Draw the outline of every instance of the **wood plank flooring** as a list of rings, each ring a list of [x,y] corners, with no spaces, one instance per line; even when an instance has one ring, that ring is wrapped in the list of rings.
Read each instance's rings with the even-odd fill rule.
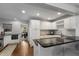
[[[18,44],[17,45],[15,49],[12,54],[12,56],[33,56],[33,47],[30,47],[30,45],[28,41],[23,41]]]

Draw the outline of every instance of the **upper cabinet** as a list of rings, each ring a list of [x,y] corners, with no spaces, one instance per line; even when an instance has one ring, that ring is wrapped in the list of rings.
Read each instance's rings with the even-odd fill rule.
[[[4,32],[12,32],[12,24],[3,24]]]
[[[75,29],[76,28],[75,17],[72,17],[64,19],[64,28],[69,29]]]
[[[38,20],[31,20],[30,22],[30,26],[33,30],[37,30],[40,29],[40,21]]]
[[[50,29],[51,27],[50,28],[51,23],[46,21],[41,21],[40,25],[40,29]]]
[[[75,29],[76,28],[75,17],[68,17],[70,18],[66,18],[61,20],[56,21],[57,30],[58,29]]]
[[[57,23],[53,22],[41,21],[40,25],[40,29],[43,30],[49,30],[56,29],[56,24]]]
[[[63,29],[64,27],[64,20],[58,20],[60,21],[56,21],[57,30],[58,29]]]
[[[57,29],[57,27],[56,22],[52,22],[51,25],[51,29]]]

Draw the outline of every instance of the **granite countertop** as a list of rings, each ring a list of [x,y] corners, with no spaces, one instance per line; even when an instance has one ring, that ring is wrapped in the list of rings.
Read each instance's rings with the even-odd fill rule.
[[[70,43],[74,42],[79,41],[79,40],[75,40],[68,38],[54,38],[50,39],[38,39],[34,40],[35,44],[38,46],[39,43],[42,47],[46,48],[47,47],[56,46],[64,44]]]

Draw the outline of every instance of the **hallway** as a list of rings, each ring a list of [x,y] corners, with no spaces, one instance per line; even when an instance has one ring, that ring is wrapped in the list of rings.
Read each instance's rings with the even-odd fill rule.
[[[22,41],[18,44],[17,45],[15,49],[12,54],[12,56],[33,56],[33,48],[31,47],[30,46],[28,42],[26,41]]]

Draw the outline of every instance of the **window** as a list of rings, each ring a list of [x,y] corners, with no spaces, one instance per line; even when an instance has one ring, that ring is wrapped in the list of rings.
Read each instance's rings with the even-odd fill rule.
[[[12,24],[3,24],[4,32],[12,32]]]

